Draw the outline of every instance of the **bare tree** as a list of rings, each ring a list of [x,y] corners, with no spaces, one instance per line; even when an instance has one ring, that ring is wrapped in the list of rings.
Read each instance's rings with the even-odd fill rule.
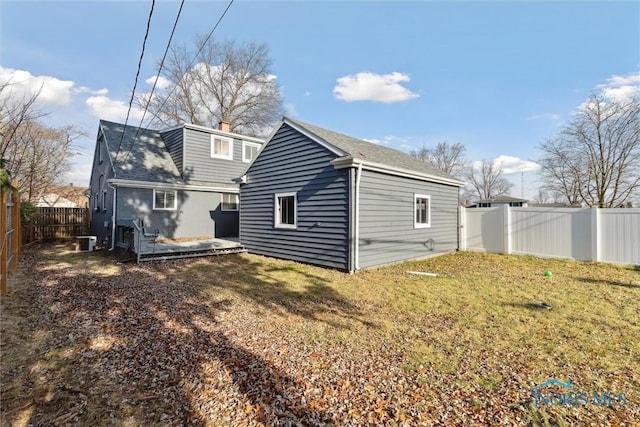
[[[67,126],[60,128],[55,128],[45,125],[39,120],[44,114],[33,107],[39,95],[39,91],[25,98],[15,96],[11,90],[10,82],[0,87],[0,161],[6,174],[12,181],[26,201],[32,202],[45,191],[47,187],[60,181],[64,173],[68,171],[70,158],[74,154],[72,142],[82,134],[73,126]]]
[[[464,154],[467,148],[461,143],[450,144],[444,141],[438,143],[435,148],[428,148],[425,146],[418,150],[412,150],[410,155],[417,159],[430,164],[443,171],[451,175],[458,176],[462,173],[464,166]]]
[[[215,127],[222,121],[229,122],[231,131],[252,135],[263,134],[283,114],[282,97],[275,76],[270,72],[271,62],[267,45],[263,43],[253,43],[237,44],[231,40],[220,44],[210,39],[206,42],[201,37],[196,40],[195,49],[198,53],[193,67],[195,52],[183,45],[172,48],[162,72],[163,86],[149,99],[149,93],[140,95],[135,102],[143,108],[149,103],[148,111],[155,116],[152,125],[169,126],[186,123]]]
[[[501,167],[491,160],[483,160],[477,164],[472,163],[468,165],[465,171],[464,176],[470,186],[470,193],[480,199],[488,199],[507,194],[513,185],[501,175],[503,175]]]
[[[545,142],[541,146],[543,157],[539,162],[542,166],[541,173],[545,187],[562,193],[569,203],[601,207],[613,207],[625,205],[637,196],[640,189],[640,99],[637,95],[629,99],[619,100],[610,100],[603,95],[592,94],[572,120],[560,132],[558,136]]]

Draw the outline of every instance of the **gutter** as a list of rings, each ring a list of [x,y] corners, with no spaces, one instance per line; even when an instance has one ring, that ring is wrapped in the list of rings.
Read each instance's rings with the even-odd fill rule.
[[[361,167],[367,170],[409,178],[419,180],[450,185],[460,187],[464,186],[464,182],[453,178],[444,177],[396,167],[351,157],[342,157],[332,160],[330,163],[337,169],[352,167]]]

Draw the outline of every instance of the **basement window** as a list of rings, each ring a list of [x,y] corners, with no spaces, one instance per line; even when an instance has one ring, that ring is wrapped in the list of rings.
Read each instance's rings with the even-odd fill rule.
[[[282,228],[295,229],[297,226],[296,218],[297,212],[297,198],[296,193],[280,193],[275,195],[275,203],[274,210],[275,214],[274,223],[274,228]]]

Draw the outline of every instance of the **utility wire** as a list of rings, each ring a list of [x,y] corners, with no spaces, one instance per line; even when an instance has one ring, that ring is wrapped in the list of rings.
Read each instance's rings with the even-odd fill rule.
[[[146,43],[149,33],[152,16],[154,9],[155,4],[155,0],[152,0],[151,8],[149,14],[146,29],[145,35],[143,41],[141,53],[139,59],[138,65],[133,88],[124,125],[124,129],[121,136],[115,158],[114,159],[114,164],[116,163],[117,159],[124,137],[124,135],[129,118],[133,102],[141,67],[142,62],[144,55]]]
[[[187,70],[191,68],[201,52],[227,13],[234,1],[235,0],[230,0],[227,6],[212,29],[208,34],[191,61],[187,67]],[[177,85],[174,85],[167,94],[160,106],[149,121],[150,123],[157,118],[158,114],[162,109],[175,90]],[[133,141],[130,145],[127,155],[129,155],[134,144],[138,140],[136,139],[143,122],[141,121]],[[145,107],[145,116],[151,99],[150,95],[149,101]],[[167,45],[167,51],[165,51],[165,57],[170,46]],[[124,137],[124,130],[122,135]],[[182,4],[180,8],[182,10]],[[174,25],[174,31],[175,29],[175,23]],[[177,18],[176,23],[177,25]]]
[[[156,87],[162,71],[164,63],[170,48],[172,41],[183,7],[185,0],[182,0],[169,38],[161,61],[158,68],[158,71],[144,109],[143,115],[137,128],[135,135],[123,160],[124,163],[128,158],[131,152],[134,142],[137,140],[150,104]]]
[[[191,68],[196,60],[197,60],[198,56],[202,51],[213,34],[228,11],[232,4],[233,4],[234,0],[230,0],[226,8],[210,32],[201,45],[193,58],[187,67],[187,70]],[[150,122],[154,120],[162,109],[170,97],[176,89],[176,85],[174,85],[166,96],[164,100],[150,121]]]

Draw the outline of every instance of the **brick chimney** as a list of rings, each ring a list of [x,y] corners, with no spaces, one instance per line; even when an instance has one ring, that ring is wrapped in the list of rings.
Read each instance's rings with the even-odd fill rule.
[[[220,121],[218,126],[220,131],[226,132],[230,132],[230,125],[228,121]]]

